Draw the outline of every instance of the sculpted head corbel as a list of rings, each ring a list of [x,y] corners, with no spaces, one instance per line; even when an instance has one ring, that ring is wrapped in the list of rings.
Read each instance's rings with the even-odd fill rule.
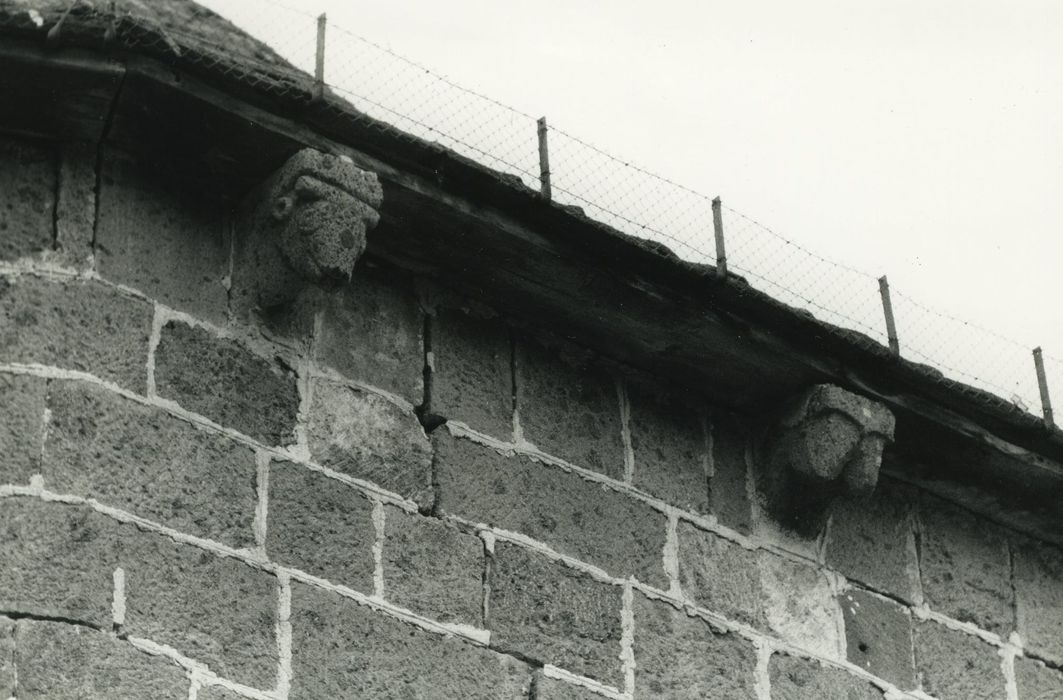
[[[893,441],[895,422],[893,414],[881,404],[832,385],[815,385],[788,404],[767,430],[758,455],[758,488],[769,513],[786,527],[806,536],[814,535],[824,524],[831,504],[839,498],[869,496],[876,487],[884,448]]]
[[[350,159],[307,148],[299,151],[248,197],[238,226],[232,295],[237,313],[254,309],[266,310],[295,301],[307,286],[330,288],[348,281],[355,265],[365,250],[367,233],[379,222],[378,210],[382,202],[382,188],[375,174],[358,169]]]

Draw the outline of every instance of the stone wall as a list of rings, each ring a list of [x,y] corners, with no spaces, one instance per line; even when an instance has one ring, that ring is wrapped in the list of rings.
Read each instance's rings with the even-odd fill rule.
[[[1063,698],[1063,553],[885,476],[871,501],[841,503],[817,537],[800,539],[777,527],[759,508],[752,460],[759,424],[715,409],[712,396],[696,396],[447,292],[446,288],[368,258],[358,264],[351,285],[325,298],[307,332],[290,337],[237,319],[228,307],[232,243],[231,206],[145,162],[103,149],[0,140],[0,697],[5,698],[538,698],[1002,698]]]

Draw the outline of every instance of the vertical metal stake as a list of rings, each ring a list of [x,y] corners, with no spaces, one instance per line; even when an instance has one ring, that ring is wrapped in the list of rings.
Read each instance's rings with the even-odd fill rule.
[[[887,276],[879,277],[879,288],[883,307],[887,330],[888,341],[891,352],[895,355],[899,355],[899,345],[892,306]]]
[[[1042,349],[1038,347],[1033,350],[1033,355],[1044,419],[1045,423],[1050,426],[1054,426],[1054,419],[1042,354]]]
[[[720,198],[717,197],[712,200],[712,208],[716,253],[716,276],[719,278],[725,278],[727,274],[727,264],[722,217],[722,203]]]
[[[549,202],[552,198],[552,193],[549,162],[547,132],[547,124],[545,116],[537,119],[540,173],[541,191],[542,196]]]
[[[325,83],[324,79],[325,53],[326,13],[322,13],[317,19],[316,53],[315,76],[312,98],[315,101],[323,100]]]

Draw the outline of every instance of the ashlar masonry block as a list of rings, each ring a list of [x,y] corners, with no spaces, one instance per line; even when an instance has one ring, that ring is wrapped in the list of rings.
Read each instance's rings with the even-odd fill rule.
[[[160,409],[141,404],[87,382],[54,380],[49,384],[48,403],[51,412],[42,470],[46,485],[54,491],[86,497],[193,535],[218,540],[236,548],[254,544],[252,526],[256,504],[254,451],[223,436],[200,429]]]
[[[1019,633],[1028,648],[1063,667],[1063,550],[1053,546],[1028,540],[1013,541],[1014,555],[1014,582]]]
[[[884,700],[884,693],[868,681],[853,676],[840,669],[828,667],[812,660],[777,653],[772,655],[769,664],[769,675],[771,687],[772,700]]]
[[[150,304],[95,281],[87,280],[52,280],[29,275],[21,275],[11,278],[0,277],[0,362],[39,364],[88,373],[138,393],[145,392],[147,352],[153,312]]]
[[[888,681],[905,690],[910,690],[916,687],[914,667],[911,617],[907,609],[890,600],[859,589],[851,589],[838,596],[844,619],[848,660],[875,675]]]
[[[31,476],[39,472],[44,426],[44,403],[46,380],[33,376],[0,374],[0,483],[28,484]]]
[[[176,700],[186,700],[189,683],[186,671],[166,657],[150,655],[127,642],[104,632],[65,623],[22,620],[18,624],[17,667],[19,700],[81,700],[86,698]]]
[[[292,660],[293,676],[290,700],[316,700],[323,698],[342,700],[389,700],[396,697],[427,698],[462,698],[470,700],[522,700],[527,698],[531,681],[531,669],[520,661],[448,636],[422,629],[334,593],[296,583],[292,591]]]
[[[997,649],[973,635],[948,628],[934,621],[924,621],[916,624],[914,630],[916,667],[922,690],[931,695],[942,700],[995,700],[1006,697],[1005,682]]]

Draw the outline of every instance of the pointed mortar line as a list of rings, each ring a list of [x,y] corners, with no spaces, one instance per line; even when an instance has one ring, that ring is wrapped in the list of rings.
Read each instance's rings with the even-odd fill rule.
[[[775,650],[770,638],[764,638],[754,642],[756,654],[756,663],[754,671],[754,690],[757,700],[771,700],[771,688],[769,668],[770,659]]]
[[[291,581],[289,575],[283,571],[278,571],[277,577],[278,583],[278,606],[275,632],[278,650],[278,665],[276,685],[276,697],[280,700],[287,700],[290,692],[292,675],[292,636],[291,613]]]
[[[269,453],[262,450],[255,450],[256,474],[256,504],[253,522],[253,529],[255,545],[263,560],[268,558],[266,548],[268,521],[269,486],[271,458]]]
[[[375,395],[385,400],[407,414],[415,415],[415,407],[410,401],[398,395],[379,388],[344,376],[334,369],[312,362],[309,368],[309,381],[324,381],[336,386]]]
[[[490,619],[491,579],[494,564],[495,540],[493,533],[486,530],[480,530],[475,533],[482,540],[484,551],[484,567],[482,575],[482,592],[481,621],[485,629],[490,629]]]
[[[1019,696],[1015,671],[1015,660],[1019,650],[1014,647],[1009,645],[999,649],[997,653],[1001,658],[1001,669],[1005,682],[1005,687],[1007,700],[1019,700]]]
[[[372,549],[374,564],[373,580],[374,596],[381,599],[385,599],[385,582],[383,558],[386,534],[386,513],[383,503],[376,499],[372,499],[372,512],[371,517],[375,532],[375,537]]]
[[[635,462],[632,438],[630,429],[631,407],[626,385],[621,379],[615,379],[619,412],[624,464],[623,475],[623,483],[630,485],[634,483],[635,473]]]
[[[634,649],[635,626],[634,613],[634,598],[632,580],[624,584],[622,594],[620,655],[621,667],[624,678],[624,694],[629,697],[634,697],[635,683],[636,663]]]
[[[664,570],[669,582],[668,593],[678,599],[683,597],[679,574],[678,516],[674,513],[670,513],[667,520],[665,542],[662,554]]]
[[[121,567],[116,567],[113,572],[112,619],[112,623],[113,629],[116,633],[120,632],[125,624],[126,606],[125,577],[125,570]]]
[[[585,688],[612,700],[633,700],[631,696],[615,687],[603,684],[593,679],[576,674],[550,664],[545,664],[542,668],[542,672],[545,677],[564,682],[570,685]]]

